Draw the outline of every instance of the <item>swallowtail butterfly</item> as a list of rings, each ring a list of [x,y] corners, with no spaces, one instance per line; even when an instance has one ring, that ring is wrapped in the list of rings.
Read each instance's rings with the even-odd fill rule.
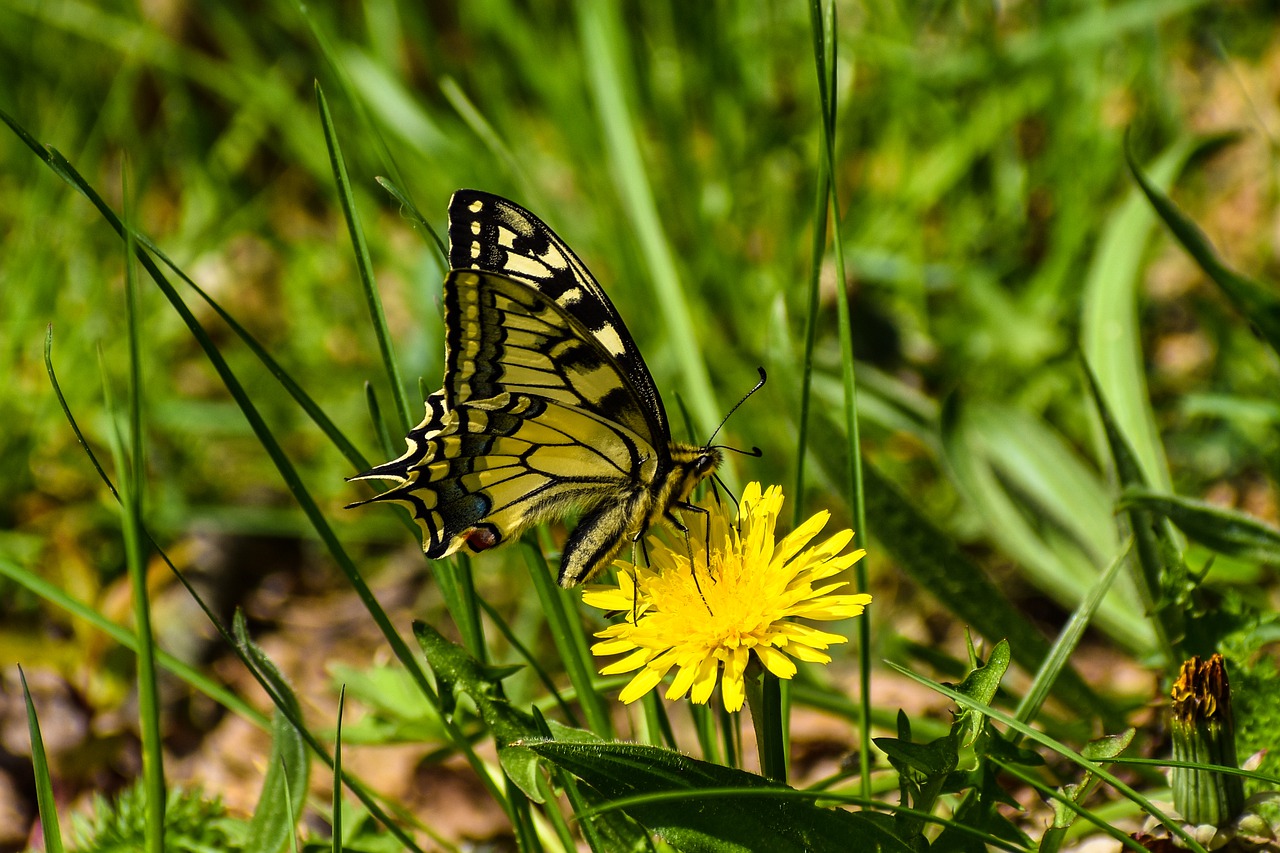
[[[539,218],[511,201],[477,190],[458,190],[450,200],[448,222],[450,270],[442,287],[446,354],[443,388],[427,397],[425,419],[407,435],[408,452],[353,479],[391,479],[397,484],[366,502],[392,500],[409,504],[422,529],[426,556],[437,559],[461,550],[476,554],[515,539],[530,526],[577,511],[581,514],[563,549],[558,582],[566,588],[587,581],[610,565],[625,543],[636,541],[651,525],[664,519],[683,529],[672,510],[685,508],[693,489],[722,463],[719,448],[673,442],[664,406],[639,350],[601,286],[574,252]]]

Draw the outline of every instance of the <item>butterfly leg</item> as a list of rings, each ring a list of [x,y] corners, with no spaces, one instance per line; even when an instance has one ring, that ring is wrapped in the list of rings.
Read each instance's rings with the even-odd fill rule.
[[[669,510],[665,513],[667,521],[683,534],[689,558],[690,568],[696,589],[710,613],[711,608],[704,595],[699,582],[694,564],[695,559],[689,534],[689,528]],[[710,515],[707,509],[685,502],[677,502],[671,507],[699,513],[703,516],[706,526],[704,540],[707,544],[706,555],[708,578],[712,577],[710,569]]]
[[[647,541],[644,535],[646,531],[641,530],[632,539],[632,553],[631,564],[633,568],[629,571],[633,584],[633,604],[631,621],[633,625],[638,624],[638,577],[634,569],[636,565],[636,548],[638,542],[646,567],[650,565]]]

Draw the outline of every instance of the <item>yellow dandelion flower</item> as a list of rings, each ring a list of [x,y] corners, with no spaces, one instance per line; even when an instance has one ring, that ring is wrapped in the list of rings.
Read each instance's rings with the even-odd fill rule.
[[[866,594],[836,594],[849,582],[827,580],[856,563],[865,553],[863,549],[841,554],[852,538],[852,531],[845,529],[815,546],[805,548],[829,520],[827,511],[817,513],[780,541],[775,540],[775,527],[784,500],[780,487],[772,486],[762,493],[760,484],[752,481],[743,493],[736,526],[715,503],[708,503],[711,550],[707,560],[706,525],[700,517],[689,519],[693,566],[683,539],[673,546],[651,537],[649,568],[619,561],[616,584],[589,586],[582,600],[592,607],[625,613],[624,620],[598,632],[592,651],[596,656],[625,655],[600,670],[605,675],[636,672],[619,697],[628,704],[656,687],[673,668],[677,671],[665,695],[676,700],[689,693],[693,702],[707,704],[719,678],[723,703],[728,712],[740,710],[745,698],[744,674],[751,657],[779,678],[791,678],[797,670],[793,659],[825,664],[831,660],[825,649],[848,638],[793,621],[792,617],[823,621],[847,619],[861,614],[872,597]]]

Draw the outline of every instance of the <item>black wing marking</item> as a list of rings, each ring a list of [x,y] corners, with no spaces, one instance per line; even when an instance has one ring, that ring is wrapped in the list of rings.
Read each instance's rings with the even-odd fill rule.
[[[453,409],[470,401],[506,394],[524,394],[587,410],[636,434],[651,446],[665,450],[668,442],[652,433],[652,422],[634,386],[627,382],[617,359],[560,304],[538,289],[516,279],[489,273],[454,270],[447,276],[443,291],[446,337],[446,357],[444,391],[447,407]]]
[[[465,189],[454,192],[449,205],[449,262],[452,269],[471,269],[497,273],[526,283],[551,299],[582,326],[619,365],[620,373],[641,406],[656,447],[665,447],[671,438],[666,412],[649,370],[620,316],[590,271],[574,252],[539,218],[514,202],[482,191]]]

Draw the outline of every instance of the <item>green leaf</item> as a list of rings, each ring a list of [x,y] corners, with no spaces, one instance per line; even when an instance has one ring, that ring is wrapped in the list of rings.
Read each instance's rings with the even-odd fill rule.
[[[664,748],[625,743],[576,744],[537,740],[524,746],[578,776],[609,800],[636,797],[624,805],[624,811],[658,836],[686,853],[718,851],[814,851],[891,851],[906,853],[912,849],[894,834],[891,819],[881,815],[822,808],[787,795],[795,790],[747,772],[700,761]],[[680,792],[679,800],[646,800],[643,795]],[[755,791],[755,795],[734,792]]]
[[[900,772],[909,769],[928,776],[944,775],[952,771],[956,764],[956,745],[953,737],[948,735],[925,744],[920,744],[898,738],[874,738],[873,743],[886,753],[889,760]]]
[[[1086,278],[1081,324],[1081,348],[1114,414],[1118,429],[1132,448],[1147,481],[1166,489],[1170,487],[1169,473],[1147,391],[1138,315],[1138,289],[1141,281],[1140,266],[1155,221],[1141,195],[1135,189],[1102,228],[1100,240]],[[1168,185],[1197,146],[1193,139],[1183,138],[1167,149],[1150,168],[1157,183]]]
[[[898,738],[874,738],[873,743],[886,753],[890,763],[899,774],[899,786],[902,803],[923,814],[931,813],[949,777],[956,769],[958,762],[957,740],[953,732],[925,744],[911,742],[911,724],[904,711],[898,710]],[[900,813],[894,819],[901,837],[916,840],[922,839],[925,820],[921,815]]]
[[[288,719],[278,711],[273,717],[272,732],[272,746],[266,775],[261,793],[250,824],[249,841],[245,853],[278,853],[294,838],[294,831],[304,806],[310,767],[306,744]]]
[[[1079,783],[1065,785],[1059,790],[1063,798],[1053,800],[1054,817],[1052,825],[1045,833],[1042,849],[1048,844],[1055,850],[1059,847],[1067,829],[1073,824],[1079,813],[1078,808],[1099,784],[1098,778],[1092,772],[1086,772]],[[1129,728],[1117,735],[1107,735],[1089,742],[1081,749],[1081,756],[1091,761],[1108,762],[1120,756],[1133,740],[1136,730]]]
[[[543,804],[546,800],[541,790],[540,758],[529,750],[509,747],[501,749],[498,754],[499,763],[510,780],[533,802]]]
[[[449,684],[470,696],[486,725],[501,748],[516,740],[543,735],[533,717],[511,705],[504,696],[499,680],[513,673],[511,667],[493,667],[480,663],[463,647],[450,641],[429,625],[416,620],[413,624],[414,634],[438,680]]]
[[[1134,579],[1148,617],[1156,630],[1159,644],[1158,651],[1164,658],[1164,665],[1172,671],[1183,657],[1175,649],[1184,636],[1184,622],[1178,601],[1172,591],[1179,590],[1185,582],[1185,567],[1181,561],[1167,525],[1161,524],[1149,513],[1132,507],[1128,512],[1129,523],[1137,550],[1139,571],[1134,573]],[[1090,366],[1085,363],[1085,374],[1106,438],[1117,478],[1123,489],[1144,488],[1147,483],[1140,464],[1124,434],[1115,420]]]
[[[1081,755],[1086,758],[1093,761],[1109,761],[1119,757],[1132,742],[1136,732],[1134,728],[1129,728],[1119,734],[1115,735],[1107,735],[1091,741],[1082,748]]]
[[[1121,496],[1120,507],[1125,509],[1136,508],[1167,518],[1192,540],[1222,554],[1261,563],[1280,563],[1280,530],[1242,512],[1179,496],[1163,494],[1137,489],[1129,489]]]
[[[1016,562],[1029,580],[1066,608],[1075,608],[1118,549],[1112,490],[1098,474],[1085,465],[1067,441],[1039,417],[1010,406],[981,401],[960,402],[954,393],[947,399],[941,420],[943,447],[947,464],[967,502],[981,515],[989,536]],[[1142,618],[1136,592],[1128,585],[1105,597],[1096,618],[1097,626],[1134,653],[1147,650],[1155,638]]]
[[[1009,667],[1011,659],[1010,643],[1006,640],[1001,640],[993,648],[985,664],[972,670],[956,688],[957,692],[985,705],[990,704],[994,700],[1000,684]]]
[[[304,740],[289,718],[301,720],[301,710],[295,694],[274,663],[249,637],[243,614],[237,610],[233,626],[237,643],[264,681],[277,708],[272,721],[272,749],[262,791],[251,822],[249,853],[278,853],[294,836],[294,830],[301,815],[307,793],[310,768],[309,757]]]
[[[1238,273],[1223,263],[1203,231],[1173,203],[1149,177],[1136,164],[1130,148],[1126,145],[1126,156],[1131,172],[1154,209],[1173,233],[1175,237],[1201,268],[1221,289],[1244,316],[1262,335],[1276,352],[1280,354],[1280,295],[1274,285],[1267,285]]]

